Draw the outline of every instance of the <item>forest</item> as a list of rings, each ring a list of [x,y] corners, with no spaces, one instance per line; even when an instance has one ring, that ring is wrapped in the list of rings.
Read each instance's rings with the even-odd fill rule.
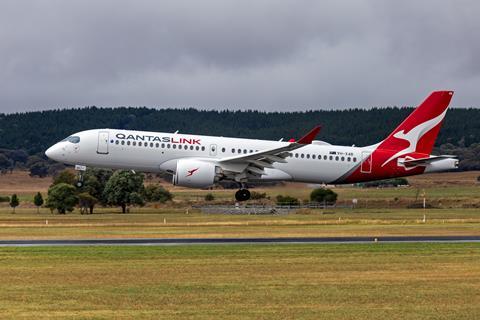
[[[333,144],[363,146],[376,143],[385,137],[411,112],[412,108],[387,107],[383,108],[336,110],[316,110],[301,112],[265,112],[249,110],[245,111],[214,111],[191,109],[165,109],[124,107],[112,108],[86,107],[86,108],[54,110],[22,113],[0,114],[0,154],[6,158],[13,154],[23,159],[27,156],[36,155],[41,158],[44,151],[49,146],[75,132],[98,128],[110,128],[170,132],[178,131],[183,133],[277,140],[281,138],[287,139],[300,137],[317,124],[323,126],[318,138]],[[436,144],[437,152],[455,154],[460,156],[464,170],[480,169],[479,157],[480,153],[480,109],[472,108],[452,108],[448,112]],[[13,157],[9,163],[17,162]],[[2,159],[0,155],[0,167],[2,167]]]

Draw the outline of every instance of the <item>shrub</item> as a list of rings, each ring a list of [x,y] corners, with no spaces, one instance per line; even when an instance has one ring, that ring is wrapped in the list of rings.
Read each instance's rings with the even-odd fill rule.
[[[10,202],[10,198],[7,196],[0,196],[0,203],[5,202]]]
[[[145,188],[145,198],[147,202],[159,202],[164,203],[173,199],[173,195],[166,189],[163,187],[159,185],[150,185]]]
[[[277,205],[291,205],[291,206],[300,204],[298,199],[287,195],[288,196],[279,195],[276,197],[276,201]]]
[[[266,193],[262,193],[253,191],[252,190],[250,198],[253,200],[255,200],[266,199],[267,197]]]
[[[319,188],[313,190],[310,195],[310,200],[314,202],[320,202],[335,203],[338,195],[333,191],[330,189]]]
[[[213,194],[209,193],[207,194],[206,194],[204,199],[206,200],[204,201],[213,201],[215,198]]]

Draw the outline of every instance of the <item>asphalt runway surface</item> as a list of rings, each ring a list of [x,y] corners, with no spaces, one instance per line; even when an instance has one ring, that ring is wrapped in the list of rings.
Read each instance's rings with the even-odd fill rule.
[[[42,246],[127,246],[138,245],[142,246],[175,245],[191,245],[214,244],[313,244],[327,244],[350,243],[396,243],[419,242],[440,242],[444,243],[467,242],[480,242],[480,236],[386,236],[384,237],[301,237],[279,238],[155,238],[113,239],[89,239],[67,240],[0,240],[0,247],[19,247]]]

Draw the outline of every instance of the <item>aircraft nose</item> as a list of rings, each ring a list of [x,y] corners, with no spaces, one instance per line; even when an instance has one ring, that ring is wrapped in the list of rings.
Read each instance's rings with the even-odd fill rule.
[[[45,151],[45,155],[49,158],[57,161],[61,158],[62,152],[61,147],[57,144],[56,144],[52,146]]]

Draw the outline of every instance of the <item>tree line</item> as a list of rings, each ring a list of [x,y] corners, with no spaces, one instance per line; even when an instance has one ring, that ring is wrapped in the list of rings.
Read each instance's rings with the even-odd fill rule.
[[[163,109],[122,107],[118,108],[105,108],[89,107],[78,109],[69,109],[7,114],[0,114],[0,170],[5,172],[20,165],[32,170],[35,175],[48,175],[63,169],[58,165],[46,160],[43,153],[48,147],[75,132],[97,128],[107,128],[170,132],[178,131],[182,133],[239,137],[277,140],[281,138],[287,139],[299,137],[316,125],[323,125],[318,138],[333,144],[363,146],[373,144],[384,138],[411,112],[412,108],[400,108],[396,107],[340,110],[316,110],[301,112],[281,112],[241,111],[205,111],[193,109]],[[437,152],[447,149],[469,162],[465,169],[480,169],[480,161],[472,155],[478,154],[480,138],[480,109],[471,108],[467,109],[452,108],[448,112],[436,143]]]

